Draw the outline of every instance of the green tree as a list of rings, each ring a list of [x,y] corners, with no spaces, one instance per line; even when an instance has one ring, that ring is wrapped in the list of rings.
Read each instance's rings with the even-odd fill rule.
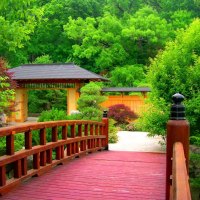
[[[16,0],[14,1],[3,1],[0,8],[0,41],[1,39],[0,48],[0,55],[8,60],[10,64],[15,66],[22,63],[22,61],[27,62],[27,56],[26,52],[21,49],[24,49],[27,43],[30,39],[31,34],[34,32],[36,24],[43,14],[43,10],[39,8],[34,7],[35,0],[21,1]]]
[[[106,97],[102,96],[101,93],[101,87],[97,84],[93,82],[90,82],[90,83],[81,88],[81,95],[77,102],[78,104],[78,109],[80,112],[81,117],[84,119],[91,120],[95,120],[100,121],[102,117],[103,109],[100,104],[106,100]]]
[[[127,59],[126,53],[121,43],[121,34],[122,26],[120,21],[116,17],[106,13],[103,17],[93,18],[89,17],[85,19],[79,18],[77,20],[70,18],[68,24],[64,25],[64,29],[68,37],[75,43],[72,47],[73,47],[72,60],[81,65],[93,71],[98,72],[106,70],[112,70],[114,66],[118,63],[122,63]]]
[[[129,58],[134,58],[134,62],[140,64],[147,64],[148,62],[149,57],[154,57],[160,49],[162,49],[165,45],[167,40],[169,40],[169,32],[170,34],[169,26],[166,20],[161,18],[157,12],[150,7],[146,6],[137,11],[134,15],[130,15],[126,21],[126,26],[123,28],[122,33],[124,39],[123,42],[124,49],[125,47],[129,54]]]
[[[3,61],[0,57],[0,114],[4,113],[7,114],[8,114],[11,108],[11,103],[13,102],[15,95],[14,89],[16,85],[15,84],[13,80],[12,82],[11,75],[7,71],[4,60]]]
[[[186,108],[186,115],[191,122],[191,135],[196,135],[200,134],[199,126],[200,122],[200,109],[199,105],[200,95],[200,20],[196,19],[186,30],[182,30],[177,33],[176,40],[168,43],[164,51],[160,52],[152,62],[147,77],[150,84],[152,88],[152,92],[149,100],[152,109],[148,110],[143,115],[139,120],[139,124],[144,127],[154,135],[164,133],[166,121],[167,121],[169,112],[169,106],[171,102],[171,98],[173,94],[178,92],[183,94],[186,98],[185,102]],[[159,119],[161,121],[158,123]],[[145,126],[148,124],[150,126]]]
[[[141,7],[142,0],[107,0],[107,3],[105,7],[105,11],[107,11],[119,17],[122,17],[128,13],[128,14],[132,14]]]
[[[129,66],[117,67],[111,72],[111,79],[110,77],[111,82],[111,86],[120,87],[135,87],[140,85],[140,84],[145,82],[145,74],[142,65],[127,65]]]

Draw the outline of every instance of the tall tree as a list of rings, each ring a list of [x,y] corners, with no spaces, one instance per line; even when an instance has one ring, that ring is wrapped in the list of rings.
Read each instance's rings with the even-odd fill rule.
[[[199,105],[200,95],[200,20],[196,19],[186,30],[179,31],[175,41],[169,42],[164,51],[160,52],[152,62],[148,74],[148,80],[152,87],[152,91],[149,101],[150,109],[145,113],[144,113],[140,120],[142,126],[145,130],[145,128],[153,134],[165,134],[165,129],[166,121],[168,118],[169,109],[169,105],[171,101],[171,96],[178,92],[182,93],[186,98],[185,102],[186,106],[186,116],[190,119],[191,125],[191,135],[195,135],[200,134],[199,126],[200,122],[200,109]]]
[[[8,60],[12,65],[16,65],[19,64],[18,61],[27,61],[27,56],[25,52],[21,51],[24,47],[26,44],[29,39],[30,41],[30,36],[34,31],[37,22],[40,18],[43,13],[43,9],[38,9],[34,7],[34,1],[36,0],[28,0],[20,1],[20,3],[19,4],[19,0],[15,0],[13,1],[3,1],[2,5],[0,8],[0,27],[1,25],[0,33],[0,37],[1,41],[0,46],[0,55]]]
[[[106,14],[102,17],[94,18],[89,17],[85,19],[79,18],[77,20],[70,18],[69,23],[64,26],[65,31],[68,37],[75,43],[73,46],[72,60],[91,70],[96,72],[100,72],[106,70],[112,70],[117,63],[123,63],[126,61],[127,55],[121,43],[121,34],[122,26],[120,20],[110,14]]]

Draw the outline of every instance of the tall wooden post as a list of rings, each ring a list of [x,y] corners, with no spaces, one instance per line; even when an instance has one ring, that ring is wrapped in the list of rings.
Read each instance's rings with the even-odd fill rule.
[[[80,85],[81,84],[77,83],[75,84],[75,88],[68,88],[67,91],[67,114],[70,115],[72,111],[76,111],[77,109],[77,101],[80,95],[81,94],[77,91],[80,89]]]
[[[105,111],[107,110],[103,111],[103,117],[102,121],[105,125],[103,128],[103,133],[106,137],[105,142],[104,144],[105,150],[108,150],[108,141],[109,127],[109,121],[107,115],[107,111]]]
[[[170,177],[172,174],[172,162],[173,148],[173,144],[176,142],[181,142],[183,145],[186,161],[187,171],[189,168],[189,134],[190,132],[189,123],[185,118],[185,107],[180,103],[184,100],[184,96],[178,93],[176,93],[176,94],[172,96],[174,103],[171,108],[171,115],[170,119],[167,124],[167,148],[166,177],[166,200],[169,200],[170,196],[170,187],[172,184],[172,179],[171,181]]]

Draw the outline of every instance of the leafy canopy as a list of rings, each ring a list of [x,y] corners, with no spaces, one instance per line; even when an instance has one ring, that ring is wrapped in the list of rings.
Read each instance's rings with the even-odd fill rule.
[[[176,40],[168,43],[164,51],[160,52],[152,62],[147,76],[148,80],[152,87],[152,92],[149,100],[150,108],[143,115],[139,121],[139,125],[147,130],[150,130],[152,134],[164,134],[165,127],[166,122],[168,118],[169,111],[169,107],[171,100],[172,95],[178,92],[182,94],[186,97],[185,103],[186,107],[186,115],[191,123],[191,135],[196,135],[200,134],[199,126],[200,122],[200,107],[198,106],[200,103],[200,34],[200,20],[196,19],[186,30],[180,30],[177,34]]]

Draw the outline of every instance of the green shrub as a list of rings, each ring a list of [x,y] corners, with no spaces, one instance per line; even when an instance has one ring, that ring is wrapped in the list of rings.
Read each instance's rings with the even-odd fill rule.
[[[190,144],[192,144],[200,147],[200,135],[195,135],[197,136],[191,136],[190,139]]]
[[[142,117],[141,117],[136,121],[135,126],[137,130],[146,131],[150,132],[149,133],[149,136],[152,136],[157,135],[162,136],[162,137],[165,142],[166,134],[166,124],[169,118],[169,108],[166,106],[164,101],[160,100],[159,102],[155,102],[152,104],[151,102],[147,102],[147,107],[146,105],[145,111],[142,112]]]
[[[66,120],[67,118],[67,116],[66,111],[60,110],[59,110],[56,108],[52,108],[52,110],[44,111],[43,111],[39,117],[38,122],[52,121],[61,120]]]
[[[191,135],[196,135],[199,133],[200,115],[200,94],[199,90],[200,76],[200,30],[200,20],[196,19],[186,30],[181,30],[177,32],[177,36],[175,40],[170,42],[166,45],[165,50],[161,51],[152,61],[147,74],[147,80],[151,86],[152,91],[149,97],[150,104],[150,108],[143,112],[139,121],[141,129],[146,131],[151,132],[151,135],[164,135],[165,133],[167,120],[169,119],[169,109],[170,111],[169,103],[171,105],[172,95],[179,92],[185,96],[186,116],[189,119],[191,127]]]
[[[109,143],[116,143],[118,140],[117,132],[117,128],[115,127],[115,123],[116,123],[113,119],[109,119]]]
[[[78,104],[78,110],[80,111],[80,115],[82,119],[90,120],[101,121],[102,117],[102,113],[103,109],[100,104],[106,100],[106,97],[102,96],[101,93],[101,87],[97,84],[93,82],[90,82],[90,83],[81,88],[81,95],[77,102]]]

